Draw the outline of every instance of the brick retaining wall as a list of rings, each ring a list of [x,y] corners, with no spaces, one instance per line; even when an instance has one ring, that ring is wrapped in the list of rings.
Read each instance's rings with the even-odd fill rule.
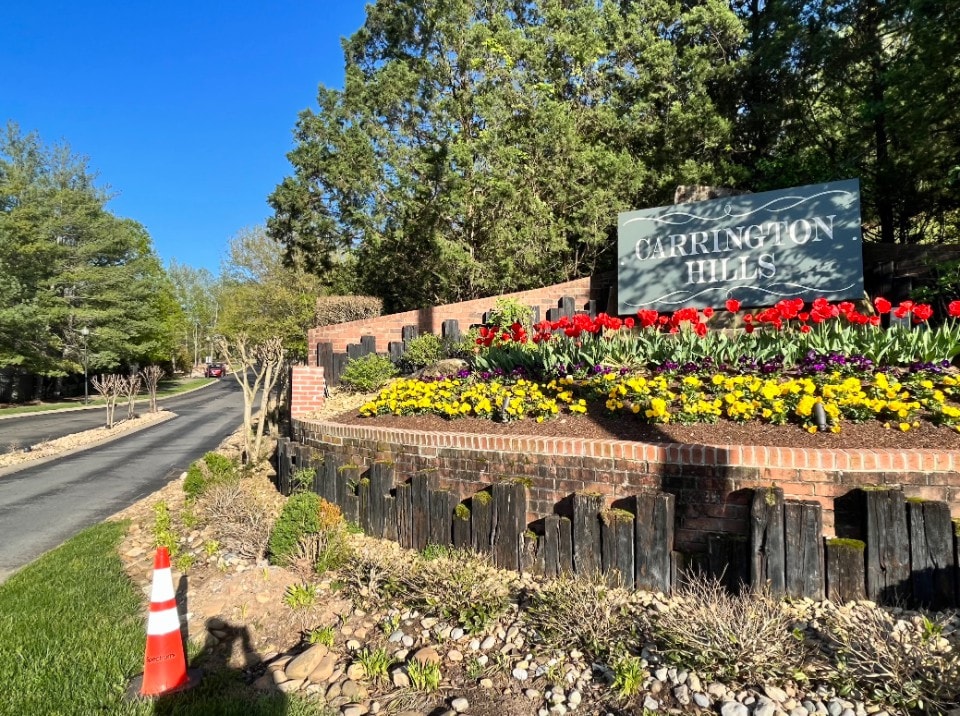
[[[676,495],[676,547],[682,552],[703,552],[708,533],[749,533],[749,506],[753,488],[776,486],[782,488],[787,499],[813,500],[823,505],[824,534],[834,535],[833,500],[856,488],[871,485],[901,485],[906,496],[948,502],[953,517],[960,517],[960,451],[815,450],[752,446],[658,445],[624,441],[422,432],[314,421],[294,420],[294,439],[326,452],[331,452],[366,468],[375,460],[393,460],[399,481],[421,470],[437,470],[442,484],[465,499],[503,477],[523,476],[529,485],[529,521],[532,525],[549,514],[566,514],[571,494],[582,491],[605,494],[608,506],[645,488],[656,488]]]

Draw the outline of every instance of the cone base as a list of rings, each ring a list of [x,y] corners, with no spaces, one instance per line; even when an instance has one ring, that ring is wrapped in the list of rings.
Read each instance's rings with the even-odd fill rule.
[[[159,694],[151,695],[144,695],[140,693],[142,687],[144,675],[140,674],[132,679],[125,693],[125,699],[130,700],[152,700],[173,694],[179,693],[190,689],[199,684],[202,678],[202,671],[199,669],[187,669],[187,680],[179,686]]]

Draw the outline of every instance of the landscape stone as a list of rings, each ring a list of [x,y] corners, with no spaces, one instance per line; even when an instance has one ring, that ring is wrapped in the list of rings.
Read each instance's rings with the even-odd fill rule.
[[[308,677],[311,682],[316,683],[322,683],[327,681],[333,673],[336,666],[336,654],[328,653],[320,659],[314,670],[309,673]]]
[[[749,709],[743,704],[736,701],[725,701],[721,707],[721,716],[749,716]]]
[[[442,659],[434,647],[430,646],[425,646],[416,651],[412,656],[411,659],[419,662],[425,665],[433,664],[434,665],[438,665],[442,663]]]
[[[287,677],[291,679],[304,679],[314,671],[324,657],[328,655],[329,651],[328,647],[322,644],[315,644],[299,655],[290,661],[285,670]]]
[[[453,710],[457,713],[465,713],[469,708],[469,702],[466,698],[462,697],[458,697],[453,699],[450,704]]]

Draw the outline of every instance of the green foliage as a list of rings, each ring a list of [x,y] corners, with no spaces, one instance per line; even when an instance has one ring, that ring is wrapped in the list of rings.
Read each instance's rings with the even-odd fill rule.
[[[290,496],[283,508],[274,526],[269,539],[268,548],[271,562],[275,564],[285,564],[291,559],[301,538],[306,535],[318,533],[321,529],[320,512],[321,498],[313,492],[301,492]]]
[[[399,373],[388,357],[376,354],[369,354],[360,358],[350,360],[345,367],[341,377],[341,384],[346,388],[360,392],[369,392],[377,390]]]
[[[187,474],[184,480],[183,489],[188,498],[194,499],[200,496],[203,492],[206,486],[206,479],[200,467],[199,463],[194,462],[188,467]]]
[[[232,460],[224,455],[214,452],[208,452],[199,460],[193,463],[188,467],[187,474],[184,480],[183,489],[188,499],[195,500],[205,493],[211,485],[222,483],[239,477],[237,464]]]
[[[425,546],[420,552],[420,556],[425,560],[429,561],[449,557],[452,552],[452,548],[444,545],[434,544],[432,543]]]
[[[97,186],[84,158],[74,155],[68,145],[44,146],[36,134],[24,134],[11,122],[0,133],[0,368],[14,366],[29,373],[54,376],[82,373],[85,362],[91,375],[114,370],[123,363],[149,363],[168,358],[175,344],[180,311],[173,298],[173,291],[144,227],[132,220],[118,217],[106,210],[109,194]]]
[[[309,632],[308,643],[312,645],[317,644],[321,644],[328,647],[333,647],[335,642],[335,630],[333,626],[317,627]]]
[[[615,660],[613,664],[614,680],[612,684],[613,690],[620,696],[625,698],[633,696],[639,692],[645,680],[649,674],[642,664],[642,660],[637,656],[625,655]]]
[[[166,503],[161,501],[154,506],[154,518],[152,529],[154,536],[154,541],[156,546],[166,546],[171,557],[175,558],[179,550],[178,539],[173,527],[172,518],[168,507]]]
[[[406,668],[412,687],[418,691],[433,692],[438,690],[442,678],[439,664],[431,662],[422,662],[415,659],[408,663]]]
[[[497,298],[494,308],[490,312],[488,319],[490,326],[499,329],[508,329],[513,325],[518,323],[528,330],[532,326],[533,310],[530,306],[523,304],[512,298]]]
[[[184,572],[190,569],[193,565],[196,558],[192,553],[185,553],[178,556],[175,561],[174,566],[179,572]]]
[[[384,683],[389,680],[389,667],[395,662],[384,647],[380,647],[375,649],[363,648],[356,655],[356,660],[364,666],[367,677],[374,681]]]
[[[288,587],[283,598],[283,602],[292,609],[305,609],[311,607],[316,603],[317,595],[317,589],[315,585],[309,584],[295,584]]]
[[[291,480],[294,491],[299,492],[308,490],[312,485],[316,474],[316,470],[312,468],[299,468],[292,473]]]
[[[407,344],[401,360],[402,367],[406,371],[414,371],[428,366],[444,358],[446,354],[445,343],[441,337],[430,333],[424,333],[414,338]]]

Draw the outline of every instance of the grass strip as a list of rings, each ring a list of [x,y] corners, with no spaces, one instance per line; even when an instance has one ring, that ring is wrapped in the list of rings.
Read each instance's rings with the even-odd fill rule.
[[[209,378],[178,378],[163,380],[158,384],[157,397],[159,399],[176,395],[217,381],[219,379]],[[0,408],[0,416],[26,414],[55,411],[71,408],[73,409],[83,407],[82,399],[75,399],[31,405],[27,405],[5,408]],[[88,406],[104,406],[104,400],[96,395],[90,396]],[[142,392],[135,401],[139,403],[149,400],[149,396]],[[126,405],[126,398],[117,402],[122,405]]]
[[[0,674],[4,674],[0,697],[0,715],[52,715],[127,714],[141,716],[165,714],[244,716],[259,714],[278,716],[325,713],[317,704],[279,693],[262,694],[243,682],[241,673],[228,669],[205,674],[200,686],[188,692],[151,701],[123,698],[130,678],[142,672],[145,646],[146,608],[141,598],[124,573],[117,551],[126,525],[119,523],[104,523],[87,530],[12,576],[0,589]],[[203,668],[202,659],[194,658],[192,666]]]

